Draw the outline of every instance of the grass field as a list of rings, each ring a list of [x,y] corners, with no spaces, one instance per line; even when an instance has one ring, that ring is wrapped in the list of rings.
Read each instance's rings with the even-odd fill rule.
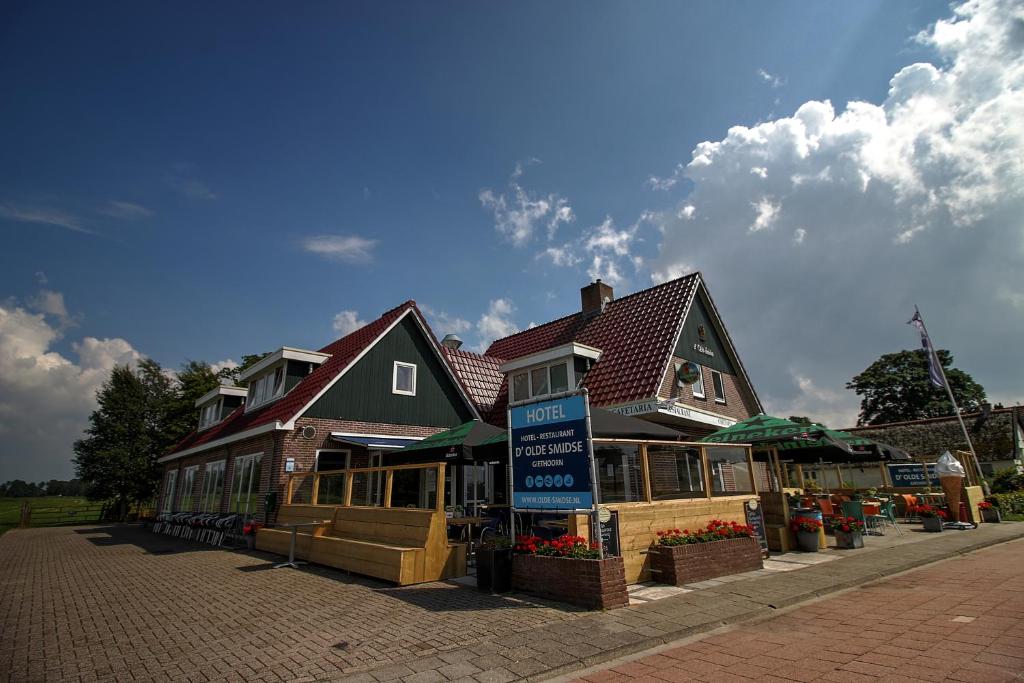
[[[92,511],[96,509],[98,503],[88,501],[83,497],[44,496],[28,498],[12,498],[0,497],[0,534],[19,524],[21,507],[24,501],[29,501],[32,507],[34,519],[33,526],[53,520],[64,518],[67,512],[81,510],[89,519],[94,519],[95,515]]]

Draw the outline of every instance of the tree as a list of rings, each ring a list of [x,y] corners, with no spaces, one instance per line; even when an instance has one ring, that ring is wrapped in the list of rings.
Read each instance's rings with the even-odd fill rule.
[[[127,366],[117,366],[97,393],[98,409],[92,413],[86,437],[74,443],[76,475],[87,483],[87,496],[93,500],[112,500],[116,502],[122,519],[126,516],[129,506],[150,499],[156,490],[160,479],[160,468],[156,459],[168,448],[167,439],[163,434],[167,404],[173,394],[171,381],[155,361],[144,360],[136,371]]]
[[[806,416],[802,416],[790,415],[787,419],[798,424],[809,424],[813,422],[810,418]]]
[[[945,389],[935,387],[929,380],[927,356],[923,350],[913,350],[883,355],[845,386],[863,397],[857,425],[870,425],[952,415],[953,411]],[[953,357],[946,349],[936,351],[961,412],[979,411],[986,398],[984,388],[965,372],[952,367]]]
[[[188,360],[177,373],[174,385],[174,394],[165,407],[165,434],[168,447],[173,446],[198,427],[199,414],[195,404],[196,400],[220,385],[220,379],[206,362]]]

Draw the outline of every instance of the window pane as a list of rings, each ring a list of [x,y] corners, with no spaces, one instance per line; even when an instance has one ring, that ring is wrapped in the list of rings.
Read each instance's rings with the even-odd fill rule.
[[[396,365],[396,390],[408,392],[413,392],[413,368],[405,365]]]
[[[236,458],[234,465],[233,481],[231,489],[231,502],[229,509],[235,512],[239,512],[239,505],[240,499],[243,494],[243,483],[248,480],[246,471],[250,464],[249,458]]]
[[[197,467],[190,467],[185,469],[184,474],[184,479],[181,491],[179,510],[186,512],[191,512],[194,508],[194,489]]]
[[[251,515],[255,515],[257,508],[257,503],[260,489],[261,471],[261,464],[262,456],[256,456],[252,462],[250,484],[248,494],[247,512]]]
[[[638,444],[595,444],[595,463],[597,468],[601,503],[637,501],[643,500],[643,485],[641,476]]]
[[[521,373],[514,376],[513,381],[513,396],[515,401],[520,401],[529,398],[528,381],[528,375],[525,373]]]
[[[704,398],[705,396],[704,382],[703,377],[702,368],[698,365],[698,379],[692,386],[693,396],[700,398]]]
[[[712,376],[715,394],[715,398],[720,401],[725,402],[725,395],[723,379],[721,373],[716,371],[712,371]]]
[[[321,475],[319,479],[318,494],[316,503],[319,504],[344,504],[345,480],[346,474],[342,473]]]
[[[730,495],[738,493],[752,493],[753,489],[751,473],[746,453],[746,449],[734,447],[707,447],[706,449],[712,480],[712,493],[718,495]]]
[[[705,496],[700,455],[698,449],[673,446],[652,445],[647,447],[649,471],[651,477],[652,497],[656,500]]]
[[[284,367],[280,367],[275,370],[273,377],[273,389],[272,396],[277,396],[283,391],[284,377]]]
[[[541,396],[549,393],[548,384],[548,370],[545,366],[544,368],[538,368],[531,371],[532,391],[532,396]]]
[[[393,474],[391,506],[395,508],[432,508],[436,505],[437,487],[437,472],[435,468],[409,469],[395,470]]]
[[[552,393],[564,392],[568,390],[568,385],[567,364],[558,364],[550,367],[550,371],[551,389]]]

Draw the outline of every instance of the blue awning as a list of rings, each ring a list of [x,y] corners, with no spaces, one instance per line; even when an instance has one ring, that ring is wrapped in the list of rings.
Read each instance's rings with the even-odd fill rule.
[[[371,449],[382,449],[397,450],[418,441],[417,439],[383,436],[356,436],[344,435],[332,433],[331,438],[333,441],[345,444],[361,446]]]

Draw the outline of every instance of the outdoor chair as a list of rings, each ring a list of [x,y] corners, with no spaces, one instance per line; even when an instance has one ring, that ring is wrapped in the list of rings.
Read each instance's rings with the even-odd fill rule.
[[[882,503],[880,509],[880,515],[883,528],[886,523],[891,524],[897,531],[900,536],[902,536],[902,532],[898,525],[896,519],[895,504],[896,503],[890,500]]]
[[[836,513],[833,506],[831,501],[827,499],[823,498],[818,500],[818,506],[822,512],[823,516],[834,516]]]
[[[866,533],[870,534],[874,533],[872,529],[875,523],[873,519],[865,514],[862,504],[856,501],[844,501],[841,507],[843,516],[848,517],[852,517],[857,520],[862,522],[865,526]]]
[[[914,495],[906,494],[901,494],[900,497],[902,499],[904,506],[904,522],[908,523],[912,521],[914,509],[917,505],[917,499]]]

